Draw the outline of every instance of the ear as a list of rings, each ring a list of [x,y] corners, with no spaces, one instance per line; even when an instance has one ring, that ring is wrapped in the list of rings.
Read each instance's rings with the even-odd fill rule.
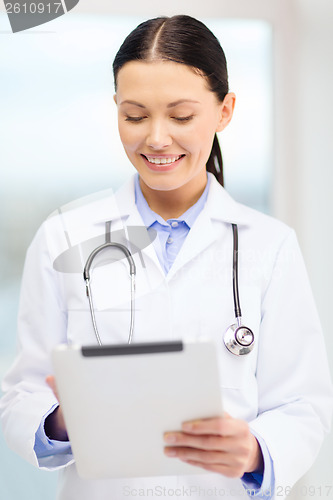
[[[114,94],[113,99],[115,103],[116,105],[117,103],[117,96],[118,95]]]
[[[234,110],[235,105],[236,97],[234,93],[228,93],[225,97],[223,101],[220,106],[220,116],[216,132],[221,132],[230,122],[232,118]]]

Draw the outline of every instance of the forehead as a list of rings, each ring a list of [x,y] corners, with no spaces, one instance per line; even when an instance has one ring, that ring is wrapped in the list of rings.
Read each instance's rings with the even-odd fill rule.
[[[151,62],[141,61],[131,61],[123,66],[118,73],[117,82],[117,97],[121,99],[138,99],[141,95],[141,99],[164,101],[183,99],[201,100],[214,99],[215,95],[209,89],[207,83],[206,78],[193,68],[182,64],[169,61],[155,61]]]

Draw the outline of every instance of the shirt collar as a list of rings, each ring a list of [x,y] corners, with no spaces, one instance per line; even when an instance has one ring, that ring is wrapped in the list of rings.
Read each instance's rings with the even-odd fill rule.
[[[143,218],[139,208],[135,201],[135,180],[138,176],[136,173],[113,194],[111,190],[99,193],[94,198],[93,203],[87,203],[86,199],[80,200],[80,220],[86,220],[83,216],[82,210],[86,214],[87,220],[96,224],[103,223],[107,220],[121,219],[125,220],[137,213],[138,217]],[[253,210],[235,201],[219,183],[213,174],[208,173],[208,177],[209,181],[202,196],[198,201],[206,195],[205,211],[210,218],[224,222],[247,225],[251,222]],[[156,214],[154,219],[143,220],[147,228],[156,220]],[[144,202],[150,209],[140,189],[138,192],[140,197],[140,191]]]
[[[153,211],[149,206],[146,200],[143,195],[140,185],[139,180],[139,176],[137,173],[135,176],[135,199],[138,210],[141,216],[146,227],[151,227],[156,221],[160,224],[165,226],[169,224],[158,214]],[[179,217],[178,218],[174,218],[171,220],[184,221],[190,229],[192,227],[197,217],[203,208],[207,200],[209,189],[210,182],[210,178],[208,175],[206,186],[203,192],[198,201]]]

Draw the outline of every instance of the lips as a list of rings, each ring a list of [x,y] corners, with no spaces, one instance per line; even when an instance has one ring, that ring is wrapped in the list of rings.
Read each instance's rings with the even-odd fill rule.
[[[168,156],[156,156],[148,155],[150,156],[145,155],[141,155],[150,163],[154,165],[171,165],[181,158],[186,155]]]
[[[186,156],[185,154],[177,155],[170,155],[166,154],[162,155],[148,155],[140,154],[145,164],[151,172],[152,171],[162,173],[171,171],[177,168],[178,166]]]

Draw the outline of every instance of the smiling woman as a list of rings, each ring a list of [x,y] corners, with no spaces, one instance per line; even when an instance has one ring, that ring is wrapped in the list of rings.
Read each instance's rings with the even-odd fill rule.
[[[127,155],[137,172],[117,193],[104,195],[57,212],[42,224],[28,251],[23,279],[18,327],[20,348],[17,359],[5,379],[1,408],[3,424],[8,443],[33,465],[50,470],[61,469],[59,499],[104,500],[125,498],[128,486],[134,492],[139,480],[146,492],[158,484],[169,491],[197,485],[193,498],[209,500],[213,488],[229,497],[241,499],[248,491],[260,498],[274,498],[275,490],[285,492],[311,466],[329,427],[333,400],[325,350],[315,306],[295,234],[284,224],[234,201],[223,187],[222,159],[216,134],[224,130],[233,116],[236,95],[229,92],[224,52],[215,36],[203,23],[187,15],[152,19],[141,24],[127,37],[115,57],[114,72],[120,137]],[[188,462],[192,475],[151,477],[121,479],[109,468],[103,480],[82,478],[78,474],[53,373],[50,354],[57,344],[74,341],[80,344],[93,343],[94,337],[82,276],[86,242],[102,235],[111,244],[117,234],[128,235],[140,225],[148,243],[141,253],[132,255],[137,271],[137,300],[133,342],[149,342],[209,338],[215,346],[220,368],[219,378],[225,413],[211,416],[205,407],[189,421],[179,423],[159,437],[161,457]],[[127,339],[128,283],[119,279],[123,272],[123,261],[105,258],[94,272],[95,285],[100,290],[95,312],[104,327],[101,342],[105,344]],[[54,264],[74,240],[78,250],[78,266],[65,272]],[[235,315],[233,343],[240,349],[231,349],[223,339]],[[244,349],[243,318],[255,340],[250,349]],[[237,297],[238,268],[243,315]],[[122,394],[109,404],[121,405]],[[147,411],[147,419],[159,417],[156,413]],[[121,434],[122,439],[129,440],[125,429]],[[129,248],[136,245],[124,237]],[[151,239],[152,229],[158,237]]]

